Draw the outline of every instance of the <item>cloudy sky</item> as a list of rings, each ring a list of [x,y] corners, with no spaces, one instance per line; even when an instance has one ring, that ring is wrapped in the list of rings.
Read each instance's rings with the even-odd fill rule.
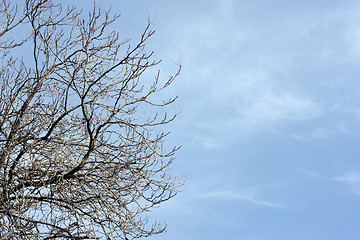
[[[154,20],[153,27],[156,33],[148,45],[163,62],[160,68],[164,77],[176,71],[176,62],[180,61],[184,67],[181,76],[163,95],[179,95],[179,101],[172,107],[182,112],[176,122],[167,127],[172,133],[168,140],[167,145],[183,145],[172,168],[174,175],[187,175],[187,186],[185,191],[153,212],[151,217],[166,222],[171,226],[167,234],[149,239],[194,240],[233,239],[248,240],[316,240],[320,239],[339,240],[358,240],[360,234],[360,1],[313,0],[183,0],[179,1],[149,0],[119,1],[113,0],[98,0],[100,6],[112,5],[112,10],[122,14],[119,31],[136,39],[146,24],[146,13]]]

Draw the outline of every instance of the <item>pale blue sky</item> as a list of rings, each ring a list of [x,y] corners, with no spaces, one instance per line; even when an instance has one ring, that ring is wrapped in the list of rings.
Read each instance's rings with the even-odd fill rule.
[[[152,0],[115,1],[98,1],[101,6],[108,6],[111,2],[113,10],[122,14],[120,32],[136,38],[146,24],[146,11],[154,20],[153,28],[156,32],[149,45],[164,62],[160,67],[164,77],[174,72],[176,66],[172,61],[181,61],[184,68],[179,79],[164,95],[180,95],[173,109],[182,111],[181,116],[167,129],[172,132],[167,144],[183,145],[172,168],[173,173],[179,175],[184,174],[188,178],[186,190],[170,201],[154,211],[152,216],[160,221],[165,220],[172,226],[167,234],[149,239],[194,240],[232,239],[247,240],[357,240],[360,236],[360,47],[360,1],[260,0],[188,0],[176,1]]]

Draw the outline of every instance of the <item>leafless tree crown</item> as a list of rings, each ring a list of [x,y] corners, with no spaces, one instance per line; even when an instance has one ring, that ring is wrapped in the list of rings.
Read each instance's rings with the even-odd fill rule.
[[[167,224],[150,223],[144,214],[159,204],[175,196],[183,183],[166,173],[177,147],[167,152],[162,148],[166,134],[157,127],[171,122],[177,114],[170,116],[164,114],[164,107],[174,102],[175,98],[155,103],[152,96],[172,83],[179,73],[169,77],[166,81],[160,81],[158,74],[150,80],[142,75],[148,69],[155,66],[160,62],[152,60],[152,53],[145,52],[145,43],[153,34],[149,21],[137,44],[125,39],[110,27],[120,18],[96,7],[89,13],[85,14],[73,7],[67,7],[50,0],[26,0],[22,6],[15,5],[9,0],[0,0],[0,175],[0,239],[136,239],[160,233],[165,230]]]

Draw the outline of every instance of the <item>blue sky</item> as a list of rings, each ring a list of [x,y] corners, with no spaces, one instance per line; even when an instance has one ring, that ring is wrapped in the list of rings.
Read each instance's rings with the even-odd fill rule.
[[[183,68],[180,78],[165,92],[164,96],[179,95],[179,100],[172,109],[182,111],[180,117],[166,129],[172,132],[167,145],[183,145],[172,168],[174,175],[187,175],[187,186],[185,191],[153,212],[151,218],[167,221],[171,227],[168,233],[149,239],[196,240],[229,239],[252,240],[316,240],[320,239],[337,240],[358,240],[360,235],[360,44],[360,3],[356,1],[345,1],[228,0],[167,1],[162,0],[98,1],[101,6],[112,5],[112,10],[122,14],[119,31],[136,39],[146,24],[145,12],[154,19],[153,28],[157,31],[147,47],[156,51],[156,56],[164,60],[160,67],[164,77],[175,72],[177,66],[172,62],[181,61]]]

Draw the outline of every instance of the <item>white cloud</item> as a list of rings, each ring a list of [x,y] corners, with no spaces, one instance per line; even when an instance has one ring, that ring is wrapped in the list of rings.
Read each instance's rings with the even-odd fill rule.
[[[276,126],[284,122],[293,122],[313,119],[321,115],[323,111],[318,103],[309,96],[299,91],[288,86],[283,86],[279,80],[270,76],[272,70],[267,70],[263,68],[255,72],[255,70],[241,73],[235,73],[232,79],[231,76],[222,80],[225,82],[219,86],[213,86],[211,99],[212,105],[221,108],[233,109],[229,120],[230,126],[249,130],[252,129],[257,131],[266,128]]]
[[[258,189],[252,188],[254,189],[238,190],[229,190],[211,191],[201,194],[200,193],[200,198],[204,198],[214,200],[218,200],[222,202],[229,201],[243,201],[252,203],[256,205],[261,206],[273,208],[281,208],[285,207],[284,205],[265,200],[261,199],[259,195],[261,195],[264,193],[263,189]]]
[[[353,4],[352,5],[352,6],[339,10],[336,15],[335,15],[337,19],[343,22],[344,26],[341,30],[341,34],[346,42],[345,49],[349,53],[355,55],[360,56],[360,28],[358,22],[359,24],[360,18],[360,5],[357,3]]]
[[[234,12],[235,7],[234,5],[234,1],[232,0],[217,0],[218,4],[219,4],[222,15],[227,17],[231,16]]]
[[[219,27],[223,24],[214,22],[216,20],[199,17],[190,23],[184,23],[178,33],[178,43],[184,55],[184,69],[182,77],[184,81],[180,87],[186,87],[186,92],[191,99],[191,106],[185,104],[185,107],[199,108],[194,113],[201,112],[205,105],[211,106],[214,112],[220,109],[231,109],[231,116],[227,116],[227,120],[240,127],[248,129],[252,128],[257,130],[261,127],[268,127],[283,121],[300,121],[310,119],[318,116],[321,110],[317,103],[311,97],[296,86],[296,82],[291,82],[286,79],[290,70],[288,69],[293,59],[292,53],[270,55],[262,50],[242,53],[238,46],[245,46],[254,42],[252,48],[262,44],[248,32],[239,32],[235,33],[223,31],[230,26]],[[236,25],[235,21],[230,25]],[[213,125],[221,125],[217,122]]]
[[[327,138],[339,133],[347,133],[347,125],[343,122],[354,118],[350,116],[344,117],[338,109],[331,112],[327,109],[337,101],[333,93],[340,92],[339,86],[345,86],[324,74],[319,75],[319,71],[331,71],[332,65],[344,61],[344,47],[348,41],[360,42],[356,37],[360,31],[356,24],[360,18],[360,11],[340,9],[336,7],[327,9],[320,15],[310,12],[294,16],[290,14],[286,20],[272,19],[267,23],[260,21],[246,22],[247,16],[242,18],[231,13],[235,9],[231,6],[236,1],[228,0],[216,0],[219,10],[208,14],[201,12],[191,18],[182,19],[181,23],[173,33],[171,43],[175,44],[181,53],[184,69],[177,86],[176,90],[183,93],[184,108],[187,115],[187,124],[197,128],[208,129],[209,134],[193,139],[208,148],[218,147],[220,142],[230,135],[248,134],[281,129],[286,123],[295,124],[316,120],[311,128],[288,134],[299,140]],[[323,120],[334,116],[339,119],[323,126]],[[331,91],[327,87],[332,84],[337,85]],[[335,28],[337,32],[336,36],[330,37]],[[345,25],[343,29],[331,25]],[[348,85],[345,90],[355,88]],[[349,17],[345,16],[347,12],[351,13]],[[215,19],[214,14],[221,16]],[[356,96],[352,92],[350,96]]]
[[[305,96],[298,96],[294,94],[288,93],[283,93],[277,94],[269,89],[263,95],[259,95],[251,99],[247,108],[242,112],[245,116],[245,119],[252,124],[257,123],[261,124],[266,123],[270,121],[272,123],[281,120],[303,120],[311,118],[318,115],[319,110],[315,103],[309,98]]]
[[[303,168],[299,168],[298,171],[305,176],[310,179],[323,179],[322,173],[321,175],[319,172],[310,170]]]
[[[352,193],[360,196],[360,172],[348,172],[340,176],[335,177],[334,180],[346,184],[350,189]]]
[[[218,136],[211,136],[203,134],[204,135],[196,134],[192,137],[193,144],[194,142],[197,146],[201,146],[205,148],[215,150],[213,149],[218,149],[224,147],[224,142],[220,140]]]

